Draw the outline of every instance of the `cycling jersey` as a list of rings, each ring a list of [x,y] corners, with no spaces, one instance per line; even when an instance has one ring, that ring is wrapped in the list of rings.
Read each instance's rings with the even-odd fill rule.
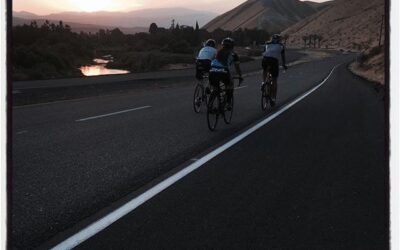
[[[281,57],[281,56],[285,51],[284,45],[280,43],[273,43],[271,42],[266,44],[265,49],[263,55],[265,57],[271,57],[279,60]]]
[[[223,49],[221,49],[217,54],[217,58],[212,61],[211,66],[211,70],[217,71],[220,70],[225,70],[229,72],[230,68],[233,64],[239,64],[240,62],[239,57],[236,53],[229,50]]]
[[[215,48],[206,46],[207,47],[203,47],[200,51],[197,58],[199,60],[209,60],[211,61],[216,57],[217,51]]]

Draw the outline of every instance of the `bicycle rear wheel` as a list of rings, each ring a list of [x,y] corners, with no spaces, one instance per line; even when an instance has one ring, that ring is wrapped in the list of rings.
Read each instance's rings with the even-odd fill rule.
[[[268,108],[270,103],[269,100],[270,99],[266,91],[267,90],[263,90],[261,96],[261,107],[263,111],[266,111]]]
[[[209,99],[207,107],[207,119],[208,127],[211,131],[215,131],[215,130],[217,126],[220,113],[220,105],[219,96],[216,92],[212,92]]]
[[[266,111],[267,110],[270,103],[269,101],[270,99],[268,92],[268,83],[265,83],[265,84],[262,89],[261,92],[261,107],[263,111]]]
[[[224,110],[224,120],[226,124],[230,124],[232,120],[233,113],[234,107],[234,96],[232,96],[231,105],[231,110],[227,110],[227,104],[225,105]]]
[[[193,105],[195,113],[200,113],[202,104],[203,102],[204,87],[200,84],[197,84],[195,90],[193,100]]]

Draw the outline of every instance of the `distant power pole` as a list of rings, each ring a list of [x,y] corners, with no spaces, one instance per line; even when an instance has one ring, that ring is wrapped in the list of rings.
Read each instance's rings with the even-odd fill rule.
[[[381,45],[382,41],[381,43],[383,31],[384,21],[384,15],[382,15],[382,18],[380,31],[379,42],[379,46],[381,46]]]

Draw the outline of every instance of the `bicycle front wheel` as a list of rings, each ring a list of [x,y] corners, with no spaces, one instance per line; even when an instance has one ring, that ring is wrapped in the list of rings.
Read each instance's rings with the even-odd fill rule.
[[[193,106],[195,113],[200,113],[202,104],[203,102],[203,98],[204,88],[201,84],[197,84],[195,90],[193,100]]]
[[[217,126],[220,113],[220,103],[218,95],[215,94],[215,92],[212,92],[209,99],[207,107],[207,119],[208,127],[211,131],[215,131],[215,130]]]

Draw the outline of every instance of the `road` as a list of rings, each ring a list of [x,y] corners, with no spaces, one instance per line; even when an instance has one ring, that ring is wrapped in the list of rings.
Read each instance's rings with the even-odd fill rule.
[[[383,103],[369,87],[351,74],[342,66],[333,74],[329,83],[310,98],[299,104],[275,121],[222,155],[155,198],[124,219],[102,233],[110,233],[121,244],[133,244],[146,248],[171,244],[179,239],[181,247],[203,242],[200,246],[219,246],[234,239],[240,247],[253,237],[254,247],[266,244],[269,239],[276,239],[275,244],[286,238],[285,244],[292,244],[299,235],[293,233],[300,229],[306,237],[303,243],[305,247],[315,235],[315,243],[323,247],[323,239],[336,240],[328,235],[347,237],[342,244],[356,244],[362,240],[372,242],[371,235],[377,236],[373,243],[379,245],[384,238],[385,185]],[[40,245],[54,237],[63,237],[121,202],[147,184],[176,169],[189,163],[266,116],[259,108],[259,74],[246,78],[245,87],[237,90],[234,123],[229,126],[222,125],[215,134],[208,131],[204,114],[194,115],[191,105],[193,86],[181,86],[48,104],[13,108],[13,149],[12,238],[15,248],[23,249]],[[320,61],[297,65],[281,76],[278,106],[284,105],[322,81],[336,65],[352,60],[352,55],[342,55]],[[80,247],[95,248],[110,248],[115,241],[102,242],[98,236],[88,241]],[[175,221],[178,229],[171,233],[171,237],[162,236]],[[352,243],[345,228],[355,233],[359,240]],[[270,230],[267,237],[261,237],[267,225],[271,225]],[[305,218],[296,223],[296,210]],[[255,226],[257,230],[248,235],[242,233]],[[366,229],[358,233],[354,231],[356,225]],[[184,232],[191,232],[184,240],[179,238]],[[136,227],[125,227],[134,221]],[[267,216],[258,223],[258,216]],[[324,228],[316,231],[321,222]],[[161,238],[155,242],[152,237]],[[332,217],[322,216],[331,213]]]

